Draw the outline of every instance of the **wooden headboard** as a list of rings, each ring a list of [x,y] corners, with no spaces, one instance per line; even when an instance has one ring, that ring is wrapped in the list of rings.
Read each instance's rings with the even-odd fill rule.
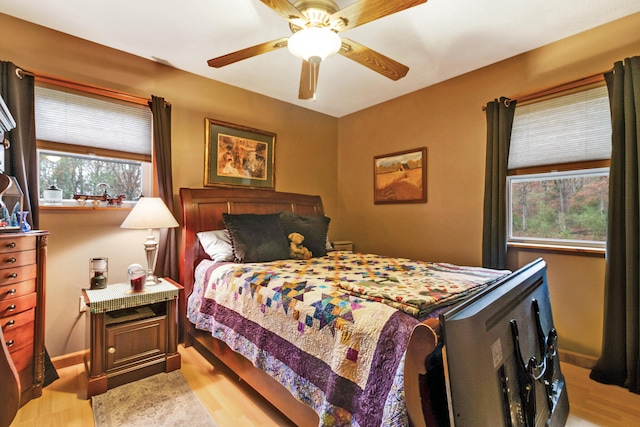
[[[249,213],[264,214],[288,211],[304,215],[324,215],[323,205],[320,196],[253,189],[225,187],[210,187],[208,188],[180,188],[180,194],[183,218],[180,269],[180,283],[185,287],[185,296],[189,296],[193,288],[194,270],[198,262],[207,257],[202,248],[195,234],[201,231],[225,229],[222,213],[238,214]]]

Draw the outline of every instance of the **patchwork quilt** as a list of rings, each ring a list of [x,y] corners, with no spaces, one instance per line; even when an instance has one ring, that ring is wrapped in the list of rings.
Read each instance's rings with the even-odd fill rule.
[[[320,426],[405,426],[409,425],[404,396],[404,356],[411,332],[423,317],[444,305],[448,305],[503,276],[508,272],[430,263],[371,255],[335,251],[324,257],[307,260],[287,260],[264,263],[240,264],[203,262],[196,270],[196,283],[189,299],[188,316],[198,329],[207,330],[283,384],[297,399],[309,405],[320,415]]]

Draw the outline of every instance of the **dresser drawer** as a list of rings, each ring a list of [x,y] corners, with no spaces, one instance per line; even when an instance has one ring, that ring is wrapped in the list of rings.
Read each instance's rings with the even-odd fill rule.
[[[11,357],[14,364],[16,370],[20,372],[32,366],[33,352],[33,344],[29,344],[28,346],[23,347],[12,353],[11,352]]]
[[[0,301],[0,318],[10,316],[27,310],[32,308],[36,306],[37,297],[38,296],[34,293],[20,297],[7,300]]]
[[[8,329],[3,332],[5,340],[5,343],[10,353],[12,354],[26,346],[32,345],[34,336],[34,322],[29,323],[25,323],[17,327]]]
[[[33,355],[30,355],[31,359],[28,360],[29,363],[21,370],[18,370],[18,373],[21,386],[22,393],[21,400],[25,398],[25,393],[29,393],[33,386],[33,365],[32,361]]]
[[[24,251],[28,250],[32,250],[36,248],[36,240],[35,236],[12,236],[3,238],[0,242],[0,254],[10,252]]]
[[[14,252],[6,253],[0,253],[0,269],[10,269],[10,268],[34,264],[36,263],[36,250],[27,250],[25,251]]]
[[[0,285],[0,301],[8,300],[14,298],[26,295],[35,292],[36,288],[35,271],[34,272],[34,277],[27,280],[16,283],[4,285]],[[22,274],[22,271],[19,276],[24,279],[23,275],[24,276],[29,276],[29,274]],[[35,266],[33,266],[33,270],[35,270]]]
[[[33,386],[34,364],[33,365],[34,353],[34,348],[32,344],[11,353],[11,358],[18,373],[21,385],[22,393],[29,392]]]
[[[6,337],[7,332],[13,328],[17,328],[28,323],[34,322],[35,318],[35,309],[30,309],[25,311],[4,317],[0,318],[0,324],[2,328],[3,333]]]

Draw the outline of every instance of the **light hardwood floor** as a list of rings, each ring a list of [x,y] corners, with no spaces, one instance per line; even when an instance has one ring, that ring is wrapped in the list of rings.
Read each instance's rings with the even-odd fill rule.
[[[182,355],[182,366],[181,371],[200,400],[220,427],[251,427],[294,426],[284,416],[274,409],[244,383],[238,382],[228,370],[212,366],[192,347],[186,349],[180,346],[179,350]],[[566,378],[571,410],[568,427],[589,427],[596,426],[627,427],[640,425],[640,395],[633,394],[619,387],[603,385],[590,380],[586,369],[563,363],[562,370]],[[44,390],[42,397],[31,401],[21,408],[10,427],[75,427],[89,427],[94,425],[90,402],[86,398],[86,386],[84,374],[84,368],[82,364],[58,369],[60,378]]]

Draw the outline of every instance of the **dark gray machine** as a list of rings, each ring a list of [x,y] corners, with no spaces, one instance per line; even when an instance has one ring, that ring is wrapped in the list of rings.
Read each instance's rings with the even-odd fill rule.
[[[499,426],[518,427],[565,426],[570,406],[564,378],[561,372],[557,348],[557,335],[553,322],[546,273],[546,262],[538,259],[507,278],[444,313],[440,317],[444,344],[442,354],[446,383],[450,422],[452,426],[493,427]]]

